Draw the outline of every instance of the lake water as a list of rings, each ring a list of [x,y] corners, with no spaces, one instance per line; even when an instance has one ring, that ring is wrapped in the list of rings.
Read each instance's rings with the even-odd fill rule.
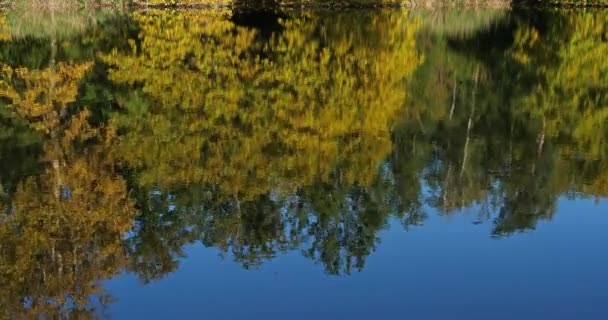
[[[91,318],[135,319],[605,319],[608,312],[608,211],[608,11],[604,10],[324,10],[211,10],[112,12],[3,12],[0,20],[0,318],[86,319]]]

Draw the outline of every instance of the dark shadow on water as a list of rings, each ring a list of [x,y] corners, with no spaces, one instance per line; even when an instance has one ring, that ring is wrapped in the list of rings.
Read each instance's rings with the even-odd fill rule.
[[[236,25],[255,29],[259,31],[260,38],[267,40],[275,33],[281,32],[283,28],[279,21],[280,19],[284,19],[286,16],[278,11],[277,8],[269,7],[264,7],[264,9],[258,9],[236,8],[234,11],[231,19]]]

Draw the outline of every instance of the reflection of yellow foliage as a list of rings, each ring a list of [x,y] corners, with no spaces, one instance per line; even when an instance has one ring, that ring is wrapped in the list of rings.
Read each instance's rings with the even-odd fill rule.
[[[116,177],[97,161],[98,153],[88,157],[76,159],[66,166],[62,166],[55,162],[45,174],[25,181],[18,188],[12,200],[10,216],[3,217],[0,229],[0,237],[2,244],[0,251],[0,280],[2,284],[0,291],[0,303],[8,303],[1,309],[14,315],[26,310],[14,310],[26,307],[22,303],[9,301],[26,297],[31,299],[32,305],[27,307],[29,313],[38,314],[74,301],[77,307],[86,306],[90,294],[101,294],[96,284],[97,279],[110,277],[123,267],[126,259],[122,245],[122,234],[131,228],[133,217],[133,204],[127,197],[126,185],[122,179]]]
[[[58,126],[62,116],[66,111],[68,104],[76,100],[79,80],[89,71],[93,64],[92,62],[81,64],[59,63],[55,66],[42,70],[29,70],[25,68],[13,68],[9,66],[2,66],[0,78],[0,95],[11,100],[16,113],[29,120],[34,128],[48,133]]]
[[[51,134],[44,146],[44,154],[41,160],[48,165],[44,174],[26,179],[19,184],[1,218],[0,231],[0,309],[12,316],[24,313],[34,316],[53,314],[73,303],[77,309],[85,307],[91,294],[103,294],[95,281],[115,274],[127,263],[122,244],[122,235],[132,227],[135,212],[134,205],[128,197],[126,182],[113,171],[113,163],[106,148],[112,136],[112,125],[105,128],[94,128],[89,125],[87,109],[72,113],[69,107],[76,99],[79,81],[91,67],[93,63],[77,64],[59,63],[54,67],[42,70],[32,70],[3,66],[0,84],[0,95],[9,100],[15,113],[28,120],[34,128]],[[95,137],[99,144],[85,148],[86,152],[77,148],[78,142],[85,142]],[[23,298],[28,299],[28,303],[24,304]]]
[[[0,13],[0,41],[6,41],[11,39],[10,30],[10,24],[5,14]]]
[[[317,177],[325,180],[336,167],[346,168],[343,178],[353,182],[368,184],[377,171],[377,165],[391,149],[390,128],[405,100],[404,81],[422,61],[415,48],[414,33],[418,24],[409,20],[403,12],[374,12],[364,24],[353,30],[354,21],[347,20],[328,22],[322,18],[308,16],[283,22],[284,29],[265,44],[254,41],[255,32],[233,25],[224,11],[159,12],[134,15],[141,28],[141,46],[128,55],[113,53],[104,59],[112,66],[111,79],[120,83],[141,83],[143,92],[153,99],[152,105],[141,114],[139,121],[124,123],[128,128],[123,155],[129,163],[145,169],[140,177],[142,184],[161,183],[208,182],[220,184],[225,191],[244,192],[251,196],[275,189],[286,191],[296,186],[309,184]],[[378,32],[385,36],[376,39]]]
[[[512,55],[518,62],[522,64],[526,64],[530,63],[530,58],[526,52],[526,50],[533,46],[537,43],[539,35],[537,30],[533,27],[528,28],[520,28],[516,30],[515,35],[515,43],[518,45],[517,50],[513,50]]]

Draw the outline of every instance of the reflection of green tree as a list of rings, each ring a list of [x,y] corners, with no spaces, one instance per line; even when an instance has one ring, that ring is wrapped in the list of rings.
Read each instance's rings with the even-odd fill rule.
[[[608,44],[604,41],[608,27],[608,18],[596,11],[577,11],[567,15],[547,15],[544,34],[539,34],[538,26],[523,26],[516,31],[512,55],[521,67],[523,74],[537,79],[533,91],[523,97],[519,105],[525,107],[521,112],[531,115],[541,124],[543,137],[557,137],[562,136],[570,140],[567,147],[562,152],[569,156],[582,156],[589,159],[596,159],[605,157],[607,151],[604,139],[608,117],[608,87],[605,78],[608,73],[608,61],[602,58],[608,54]],[[562,27],[567,27],[568,32],[563,32]]]
[[[221,196],[218,189],[212,186],[206,187],[193,186],[176,189],[169,193],[153,190],[142,191],[142,197],[149,200],[150,205],[144,211],[134,235],[128,242],[131,258],[137,264],[132,268],[146,281],[158,278],[177,267],[177,260],[182,254],[181,247],[199,240],[206,246],[212,246],[226,252],[245,267],[253,267],[286,251],[301,248],[306,256],[318,261],[332,274],[348,273],[353,269],[362,269],[365,259],[375,247],[377,232],[385,226],[387,217],[392,212],[390,184],[386,179],[378,178],[366,189],[349,185],[341,185],[338,179],[332,184],[320,181],[300,190],[295,194],[285,197],[270,193],[251,199],[241,199],[231,195]]]
[[[371,220],[373,208],[362,214],[322,207],[310,208],[323,224],[313,231],[303,219],[297,228],[284,221],[292,219],[281,211],[289,201],[283,198],[300,188],[327,183],[337,178],[337,167],[343,192],[331,201],[347,201],[347,189],[355,183],[369,187],[376,179],[378,167],[391,147],[390,128],[405,100],[404,83],[420,60],[413,39],[416,23],[409,21],[402,11],[357,15],[340,15],[336,22],[332,16],[312,15],[282,21],[285,30],[264,43],[254,42],[254,32],[233,25],[222,11],[162,13],[135,16],[141,27],[140,44],[133,43],[133,52],[129,55],[114,53],[104,58],[112,66],[111,77],[116,83],[139,84],[142,90],[120,99],[125,111],[116,116],[126,135],[118,152],[137,171],[136,180],[143,190],[153,190],[156,184],[163,190],[179,190],[180,185],[214,185],[214,199],[208,199],[192,207],[204,225],[199,228],[202,242],[231,252],[234,257],[246,265],[254,265],[306,238],[302,232],[313,232],[315,250],[324,251],[320,244],[330,245],[330,237],[356,230],[332,229],[339,221]],[[373,245],[377,228],[383,225],[386,212],[376,218],[382,223],[365,233],[354,233],[331,245],[333,250],[350,247],[348,256],[357,256],[360,265]],[[169,267],[180,250],[162,250]],[[331,272],[348,271],[332,262]],[[143,247],[146,241],[134,238],[134,242]],[[386,38],[374,37],[379,31],[387,34]],[[169,242],[170,237],[158,240],[159,245]],[[352,247],[356,241],[362,241],[359,249]],[[313,199],[297,200],[304,205]],[[169,191],[166,197],[181,195]],[[156,223],[151,212],[149,223]],[[360,18],[369,23],[356,24]],[[331,261],[324,261],[329,270]],[[182,214],[168,213],[176,218]],[[288,229],[296,234],[284,234]]]
[[[412,120],[404,120],[396,132],[396,153],[418,154],[417,150],[425,150],[416,161],[414,156],[408,162],[413,164],[417,161],[428,163],[422,171],[423,181],[431,189],[428,203],[447,212],[474,206],[480,210],[481,217],[496,216],[496,233],[503,234],[534,227],[538,219],[550,218],[554,211],[555,201],[560,195],[580,192],[601,196],[604,191],[596,189],[605,186],[605,173],[601,173],[605,156],[604,134],[607,90],[601,79],[605,73],[605,42],[601,42],[608,28],[605,17],[592,11],[554,12],[531,18],[528,11],[515,11],[514,24],[499,24],[467,39],[435,37],[431,28],[418,35],[420,45],[431,49],[425,55],[428,61],[416,73],[412,87],[420,94],[408,111]],[[513,43],[508,45],[492,35],[513,32]],[[506,59],[496,61],[496,48],[505,48]],[[484,45],[494,38],[498,39],[496,45]],[[476,56],[478,61],[471,61],[470,56]],[[569,32],[562,32],[565,24]]]
[[[536,147],[539,161],[532,168],[533,181],[517,183],[516,194],[529,199],[511,201],[512,210],[527,203],[536,204],[534,208],[520,208],[521,215],[510,214],[508,225],[526,225],[531,216],[546,217],[552,215],[555,198],[563,192],[583,192],[588,195],[602,196],[606,194],[605,181],[606,173],[600,170],[605,167],[606,149],[605,141],[608,106],[608,86],[603,79],[608,73],[608,62],[604,58],[608,53],[608,45],[604,40],[608,31],[608,19],[600,12],[580,10],[566,14],[547,14],[542,25],[527,25],[523,23],[515,32],[513,47],[510,51],[520,70],[520,74],[531,78],[535,84],[532,90],[514,99],[516,116],[527,119],[532,123],[529,127],[537,128]],[[516,88],[524,92],[524,88]]]
[[[521,57],[527,54],[546,70],[562,67],[565,57],[540,58],[548,49],[533,52],[519,47],[527,26],[498,23],[477,33],[467,30],[468,39],[457,33],[453,39],[435,35],[430,27],[416,36],[418,43],[431,49],[425,52],[426,60],[408,87],[417,94],[415,100],[396,93],[393,98],[407,105],[399,121],[366,122],[366,117],[349,120],[351,108],[341,104],[346,101],[375,110],[374,99],[358,98],[349,83],[350,75],[367,75],[372,78],[389,73],[383,68],[375,73],[356,64],[354,69],[340,69],[342,62],[351,60],[341,52],[356,52],[361,62],[386,47],[382,40],[364,38],[375,31],[364,25],[349,38],[341,25],[352,25],[347,14],[319,31],[315,26],[316,16],[283,21],[284,31],[261,45],[250,34],[214,16],[190,17],[178,16],[142,17],[142,42],[130,56],[115,54],[105,57],[113,67],[114,81],[140,85],[141,90],[121,100],[126,112],[117,116],[127,133],[121,155],[136,168],[136,182],[146,190],[158,184],[168,197],[184,197],[177,185],[212,185],[204,188],[209,196],[182,208],[186,213],[177,214],[179,204],[167,216],[183,221],[177,230],[187,231],[188,244],[201,237],[204,243],[232,253],[234,257],[249,267],[292,247],[303,247],[305,255],[322,262],[330,273],[338,273],[361,267],[365,257],[374,249],[376,232],[383,227],[390,212],[400,216],[406,225],[422,223],[424,203],[447,213],[473,207],[479,210],[478,219],[494,219],[496,235],[534,228],[537,220],[551,218],[558,196],[603,185],[602,162],[572,161],[564,157],[579,139],[570,134],[549,135],[549,125],[521,106],[529,105],[531,92],[524,83],[544,83],[536,68],[529,68]],[[212,31],[199,30],[199,35],[165,45],[163,37],[157,37],[158,18],[175,30],[187,29],[191,20],[209,19],[208,28],[218,28],[236,36],[252,49],[234,50],[235,40],[217,45],[238,53],[238,57],[213,52],[204,58],[191,47],[207,37],[217,42]],[[487,61],[498,49],[473,54],[462,49],[485,40],[494,32],[513,32],[514,43],[498,45],[508,56],[503,62]],[[378,138],[390,132],[389,181],[377,174],[386,152],[377,151]],[[372,96],[388,96],[382,92],[399,80],[388,77],[382,85],[364,91]],[[186,89],[170,85],[182,76],[199,88],[194,97]],[[171,64],[153,61],[157,53],[174,51],[179,52]],[[344,73],[347,84],[339,86],[320,75]],[[235,97],[214,94],[219,80]],[[216,66],[206,79],[195,76],[209,64]],[[171,46],[192,41],[196,43],[183,52]],[[163,82],[153,74],[169,72],[171,81]],[[225,65],[241,70],[232,75],[221,68]],[[207,116],[206,105],[223,111]],[[382,189],[386,198],[378,203],[374,198]],[[172,249],[166,257],[178,257],[180,250]],[[359,199],[363,203],[354,210],[348,206]],[[136,114],[144,122],[132,123],[129,119]],[[324,40],[306,37],[321,32]],[[305,89],[294,87],[293,83],[309,84]],[[514,77],[522,78],[522,85],[512,82]],[[323,61],[328,51],[326,66],[314,64]],[[391,123],[384,129],[374,124]],[[187,223],[199,219],[206,224]],[[300,113],[308,108],[319,112]],[[558,119],[569,119],[571,112]],[[359,87],[366,81],[355,80]],[[264,59],[255,58],[262,51]],[[325,86],[332,90],[315,90]],[[379,153],[375,160],[367,157]],[[172,116],[172,110],[182,111]],[[191,120],[193,114],[201,117]]]
[[[510,12],[504,9],[479,7],[481,8],[438,8],[434,9],[428,8],[422,8],[411,13],[420,18],[424,32],[428,31],[434,36],[442,39],[451,38],[458,38],[462,39],[472,37],[481,31],[490,29],[505,21],[504,16]]]
[[[390,201],[393,194],[389,191],[392,187],[389,181],[380,177],[374,179],[374,183],[366,188],[341,184],[337,176],[333,183],[321,183],[302,190],[297,195],[303,199],[300,210],[305,211],[299,215],[306,223],[300,223],[306,242],[302,244],[304,255],[322,263],[328,273],[334,274],[350,273],[352,269],[361,271],[365,264],[365,260],[376,247],[378,232],[386,226],[388,215],[395,210]],[[310,214],[306,216],[301,216],[306,212]]]
[[[139,193],[135,193],[134,197],[139,207],[138,221],[130,237],[126,239],[125,243],[129,256],[128,270],[137,273],[145,283],[156,280],[177,269],[178,265],[178,258],[183,257],[183,248],[186,244],[190,244],[196,240],[196,230],[191,229],[201,223],[199,213],[194,206],[203,203],[197,200],[193,201],[188,199],[188,195],[180,196],[175,203],[175,195],[167,195],[158,190],[148,190]]]
[[[502,236],[535,228],[537,221],[552,218],[559,196],[605,196],[608,189],[605,134],[607,88],[605,82],[606,66],[606,18],[592,11],[546,12],[514,11],[511,22],[474,21],[450,33],[449,26],[425,24],[403,11],[286,14],[281,31],[261,38],[255,30],[237,26],[229,20],[230,12],[218,11],[134,13],[125,24],[110,25],[54,43],[41,39],[6,39],[0,55],[5,65],[1,73],[0,158],[11,168],[0,172],[2,210],[0,264],[0,303],[6,314],[70,314],[72,306],[83,313],[91,295],[105,296],[94,280],[113,276],[122,268],[138,274],[145,283],[177,270],[185,245],[198,243],[217,248],[246,267],[254,267],[287,251],[297,249],[335,275],[362,269],[390,216],[400,219],[405,226],[421,224],[432,207],[445,215],[472,208],[479,213],[475,219],[493,219],[495,235]],[[25,53],[28,44],[35,44],[36,52]],[[139,214],[133,228],[135,206]]]
[[[37,160],[42,152],[42,136],[29,128],[27,122],[7,111],[7,106],[0,104],[0,162],[4,167],[0,172],[0,197],[8,197],[14,192],[21,177],[40,173],[40,167]]]

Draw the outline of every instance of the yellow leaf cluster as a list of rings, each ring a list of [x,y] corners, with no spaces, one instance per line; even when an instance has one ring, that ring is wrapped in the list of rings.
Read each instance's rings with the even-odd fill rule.
[[[284,30],[265,42],[258,41],[256,31],[237,26],[228,19],[228,11],[173,12],[160,11],[133,16],[142,26],[138,39],[133,39],[132,52],[126,55],[115,52],[103,58],[111,66],[110,77],[116,83],[141,84],[147,110],[138,121],[123,121],[127,133],[122,154],[128,163],[141,168],[140,183],[167,185],[198,182],[219,184],[228,193],[243,193],[248,197],[274,190],[287,192],[318,179],[325,180],[340,167],[346,181],[368,185],[376,174],[378,165],[391,150],[390,129],[405,102],[405,82],[422,60],[416,49],[414,36],[418,23],[409,19],[406,12],[384,12],[372,15],[356,31],[348,17],[327,24],[329,17],[306,15],[281,22]],[[381,31],[383,38],[375,37]]]

